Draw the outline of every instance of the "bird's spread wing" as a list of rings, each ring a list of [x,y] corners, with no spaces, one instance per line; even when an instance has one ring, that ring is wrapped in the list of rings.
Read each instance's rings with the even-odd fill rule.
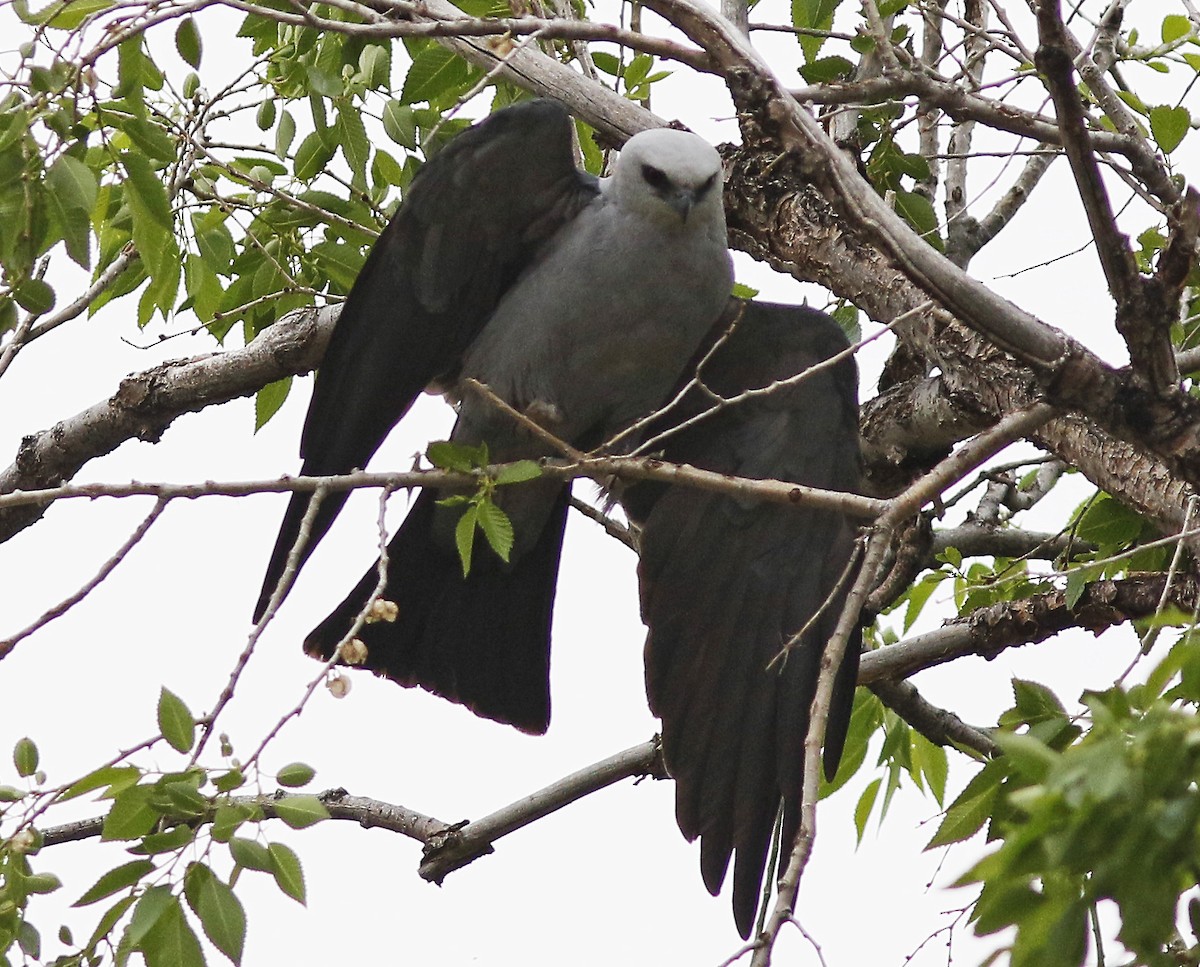
[[[540,245],[597,195],[597,182],[574,168],[571,147],[571,121],[564,108],[543,99],[506,109],[463,133],[426,164],[411,185],[402,206],[374,246],[344,306],[316,380],[302,438],[303,474],[340,474],[363,466],[420,392],[433,381],[455,370],[465,349],[480,331],[505,291],[533,259]],[[260,618],[283,572],[309,502],[309,495],[296,493],[289,504],[269,564],[255,615]],[[346,499],[343,494],[329,494],[320,507],[299,560],[303,562],[328,529]]]
[[[731,854],[735,854],[733,906],[739,932],[747,937],[757,908],[766,858],[779,808],[783,808],[785,833],[795,832],[803,768],[803,745],[823,647],[835,629],[845,591],[844,572],[853,552],[854,526],[836,513],[758,502],[689,489],[640,486],[622,498],[632,517],[644,521],[640,575],[643,618],[649,629],[646,646],[647,689],[652,710],[661,718],[665,764],[677,783],[677,819],[684,836],[701,838],[701,866],[706,885],[715,895],[723,883]],[[732,407],[670,438],[663,446],[666,460],[754,478],[774,477],[824,489],[854,490],[858,487],[857,378],[852,359],[785,389]],[[749,303],[733,331],[701,371],[705,384],[725,397],[793,375],[847,347],[845,337],[828,316],[810,309]],[[855,635],[839,674],[825,745],[825,772],[835,771],[849,720],[860,642]],[[695,391],[662,424],[671,425],[707,406],[703,395]],[[784,661],[772,663],[788,639],[809,624],[808,630]]]
[[[471,571],[464,579],[460,559],[452,546],[437,538],[432,523],[438,494],[424,489],[389,545],[385,597],[397,606],[395,620],[365,624],[357,635],[367,649],[364,666],[405,686],[420,686],[486,717],[534,733],[544,733],[550,720],[549,667],[551,616],[570,491],[560,487],[552,509],[533,546],[507,567],[485,548],[477,548]],[[305,640],[306,651],[327,661],[378,583],[377,565],[368,570],[354,590]]]

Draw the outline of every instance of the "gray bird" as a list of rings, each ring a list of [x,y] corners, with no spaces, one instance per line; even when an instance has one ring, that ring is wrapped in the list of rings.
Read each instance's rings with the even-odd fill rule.
[[[723,332],[732,279],[723,212],[720,157],[692,133],[656,129],[629,140],[610,179],[597,180],[573,167],[570,116],[553,101],[530,101],[501,111],[460,135],[423,167],[369,257],[344,306],[316,381],[301,441],[304,474],[334,474],[362,467],[422,390],[474,378],[561,438],[582,449],[594,448],[671,397],[704,345]],[[630,516],[644,522],[642,589],[650,704],[663,719],[667,764],[678,777],[679,826],[688,838],[701,837],[705,882],[715,894],[735,851],[735,916],[743,936],[751,927],[776,809],[795,797],[807,713],[828,621],[811,631],[784,675],[766,668],[786,632],[800,629],[830,592],[849,554],[842,518],[641,486],[630,491]],[[462,508],[439,506],[437,491],[423,490],[389,545],[385,597],[398,605],[396,620],[363,627],[367,667],[403,685],[420,686],[489,718],[538,734],[548,727],[550,624],[570,490],[560,483],[541,479],[498,491],[516,533],[509,562],[480,547],[465,578],[452,534]],[[858,477],[853,386],[842,383],[741,408],[667,442],[664,455],[719,469],[852,490]],[[711,363],[709,373],[724,389],[766,385],[780,368],[815,361],[829,345],[832,322],[808,310],[768,311],[750,305],[746,324]],[[462,392],[453,441],[486,446],[496,462],[547,455],[548,447],[478,396]],[[306,651],[328,659],[378,582],[375,567],[306,639]],[[267,571],[255,616],[261,616],[281,576],[310,500],[299,492],[291,498]],[[319,507],[299,562],[306,560],[345,501],[333,493]],[[827,763],[835,762],[849,709],[842,686]],[[714,624],[732,575],[749,590]],[[696,671],[686,672],[689,635],[696,644]]]

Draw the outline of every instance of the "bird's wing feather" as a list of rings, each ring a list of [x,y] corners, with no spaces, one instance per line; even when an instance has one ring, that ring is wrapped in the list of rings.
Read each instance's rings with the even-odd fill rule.
[[[576,169],[571,154],[571,119],[560,105],[540,99],[500,112],[460,135],[426,164],[413,182],[402,205],[373,248],[343,308],[317,377],[301,441],[304,475],[343,473],[363,466],[416,397],[430,382],[453,371],[507,288],[533,260],[540,245],[598,194],[597,183]],[[260,618],[283,571],[310,500],[299,492],[291,498],[268,567],[256,613]],[[299,562],[305,561],[345,503],[345,494],[330,494],[320,506]]]
[[[640,574],[643,617],[647,625],[646,670],[650,706],[662,719],[665,763],[677,782],[677,820],[687,838],[701,837],[701,866],[706,885],[716,894],[734,854],[734,913],[740,933],[748,935],[758,903],[765,861],[778,810],[783,805],[785,826],[793,830],[803,770],[803,744],[823,648],[838,621],[842,595],[833,593],[853,552],[853,526],[839,514],[739,499],[680,487],[645,489],[633,488],[624,499],[631,516],[644,520]],[[790,388],[728,409],[667,440],[665,459],[747,477],[774,477],[821,488],[855,490],[859,479],[856,372],[849,359]],[[726,397],[795,374],[846,347],[845,337],[828,317],[809,309],[749,303],[735,329],[701,372],[706,385]],[[850,712],[859,643],[851,640],[831,715],[825,755],[827,773],[836,768]],[[820,616],[784,662],[769,666],[789,638],[820,611]],[[674,423],[705,406],[704,396],[695,391],[664,423]]]

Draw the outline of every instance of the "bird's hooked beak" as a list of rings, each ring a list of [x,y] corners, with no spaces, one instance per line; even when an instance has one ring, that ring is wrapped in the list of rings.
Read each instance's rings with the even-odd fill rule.
[[[680,216],[682,222],[686,222],[692,209],[698,200],[697,194],[693,189],[679,188],[672,191],[666,199],[667,204]]]

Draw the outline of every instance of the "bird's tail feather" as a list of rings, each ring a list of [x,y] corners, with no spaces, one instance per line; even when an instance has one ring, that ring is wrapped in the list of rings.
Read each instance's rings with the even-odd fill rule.
[[[368,651],[364,666],[402,685],[420,687],[467,707],[476,714],[534,733],[544,733],[549,723],[549,650],[551,618],[567,508],[568,489],[563,488],[535,545],[507,566],[490,549],[477,546],[469,575],[465,579],[457,553],[434,538],[432,525],[437,494],[423,491],[388,547],[387,582],[383,598],[397,605],[395,621],[377,621],[364,625],[357,636]],[[328,660],[378,582],[377,566],[370,568],[347,598],[305,639],[305,651]]]

